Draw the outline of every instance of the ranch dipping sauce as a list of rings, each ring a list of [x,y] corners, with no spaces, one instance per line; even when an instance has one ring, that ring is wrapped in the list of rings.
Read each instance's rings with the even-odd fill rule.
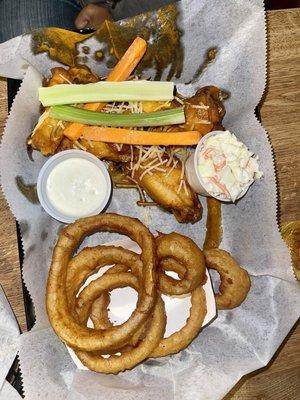
[[[109,200],[112,190],[110,177],[105,164],[93,155],[81,150],[67,150],[57,154],[49,159],[43,166],[39,174],[37,185],[38,196],[41,204],[45,211],[52,217],[64,223],[71,223],[80,218],[99,214],[106,206]]]
[[[71,158],[61,162],[53,168],[48,177],[46,187],[46,194],[51,204],[60,212],[67,216],[73,216],[80,217],[89,215],[95,211],[104,200],[107,190],[107,186],[105,178],[101,170],[96,165],[89,161],[81,158]]]

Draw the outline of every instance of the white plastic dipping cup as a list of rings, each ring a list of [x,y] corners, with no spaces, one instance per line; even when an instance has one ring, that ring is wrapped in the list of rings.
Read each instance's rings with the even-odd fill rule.
[[[198,165],[199,155],[203,147],[206,140],[211,136],[220,135],[224,134],[224,131],[212,131],[201,138],[195,150],[186,161],[185,168],[186,176],[189,184],[194,191],[202,196],[213,197],[221,201],[228,202],[232,202],[232,200],[215,196],[207,191],[205,187],[205,184],[201,176]],[[252,183],[251,183],[245,187],[245,188],[240,194],[236,200],[240,199],[245,195]]]
[[[76,219],[88,216],[96,215],[103,211],[107,204],[110,198],[112,189],[111,179],[106,167],[106,165],[95,156],[82,150],[65,150],[53,156],[45,163],[40,171],[37,182],[37,192],[39,200],[44,210],[53,218],[64,223],[73,223]],[[47,193],[47,183],[49,176],[56,166],[65,161],[73,159],[82,159],[91,163],[99,169],[99,177],[103,183],[103,189],[105,192],[101,197],[99,202],[95,207],[95,209],[91,210],[85,215],[81,214],[76,216],[75,213],[68,213],[64,214],[61,210],[58,210],[50,199]]]

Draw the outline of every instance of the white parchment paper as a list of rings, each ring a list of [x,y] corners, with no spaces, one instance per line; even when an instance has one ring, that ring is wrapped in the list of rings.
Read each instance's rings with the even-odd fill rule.
[[[20,358],[26,398],[32,400],[40,398],[70,399],[141,400],[156,398],[167,400],[221,399],[242,376],[267,364],[299,316],[299,288],[292,273],[289,253],[280,236],[276,217],[277,195],[272,151],[266,132],[255,117],[254,110],[262,95],[265,86],[266,58],[265,18],[262,0],[232,0],[222,1],[196,0],[182,0],[178,5],[179,12],[178,23],[185,52],[184,71],[178,86],[182,93],[192,93],[199,87],[212,84],[230,92],[231,96],[225,103],[226,111],[224,126],[233,132],[252,150],[259,155],[264,178],[253,185],[245,197],[235,205],[224,205],[222,209],[224,235],[221,247],[229,251],[251,274],[252,288],[246,300],[238,309],[219,312],[218,318],[202,332],[187,349],[174,356],[144,362],[133,370],[114,376],[107,376],[76,370],[65,347],[51,330],[45,311],[45,286],[53,248],[61,225],[49,217],[38,204],[32,204],[17,190],[16,177],[21,176],[28,185],[36,183],[39,170],[46,160],[40,153],[34,152],[32,161],[28,158],[25,143],[39,116],[37,89],[41,83],[41,74],[49,74],[49,68],[55,65],[44,53],[34,57],[30,51],[30,35],[18,39],[18,46],[9,46],[12,50],[5,58],[5,64],[0,65],[0,73],[5,76],[23,76],[23,70],[8,69],[9,62],[14,65],[28,63],[38,69],[29,68],[11,111],[1,144],[1,184],[8,202],[21,227],[25,259],[23,269],[23,278],[35,305],[36,323],[31,332],[21,335],[20,346]],[[170,214],[155,208],[150,208],[151,230],[164,232],[177,231],[189,236],[201,246],[204,240],[206,211],[203,198],[204,212],[203,220],[194,225],[180,225]],[[137,192],[115,190],[108,210],[144,219],[143,210],[134,206]],[[193,85],[183,85],[191,78],[208,48],[217,47],[219,51],[216,60]],[[117,239],[114,235],[96,234],[84,244],[103,243]],[[97,73],[104,73],[101,63],[92,65]],[[92,47],[95,39],[91,38],[84,43]]]
[[[14,395],[20,397],[13,387],[5,380],[6,377],[17,354],[19,346],[19,342],[20,332],[18,324],[8,301],[0,284],[0,400],[14,398]]]

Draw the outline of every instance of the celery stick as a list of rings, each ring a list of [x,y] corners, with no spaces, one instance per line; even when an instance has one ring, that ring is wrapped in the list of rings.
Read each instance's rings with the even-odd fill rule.
[[[138,81],[108,82],[104,81],[88,84],[66,84],[56,85],[49,87],[43,87],[39,88],[39,99],[44,107],[55,105],[75,104],[82,103],[105,102],[111,102],[116,101],[120,102],[127,101],[171,101],[174,97],[174,84],[171,82],[149,81],[142,80]]]
[[[185,122],[185,116],[183,107],[170,109],[162,111],[143,113],[123,114],[111,113],[107,113],[87,110],[70,106],[52,106],[49,115],[54,118],[65,121],[82,123],[88,125],[93,125],[115,127],[142,127],[155,126],[168,125],[181,124]]]

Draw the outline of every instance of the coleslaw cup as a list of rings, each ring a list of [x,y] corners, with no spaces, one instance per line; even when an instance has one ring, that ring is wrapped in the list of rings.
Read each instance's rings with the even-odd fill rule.
[[[203,147],[205,142],[209,137],[222,134],[225,132],[223,131],[212,131],[201,138],[196,148],[189,157],[186,162],[185,167],[185,171],[188,182],[192,189],[197,193],[203,196],[209,197],[213,197],[221,201],[230,203],[233,200],[222,198],[220,196],[216,196],[212,194],[207,190],[206,185],[201,176],[198,166],[199,155]],[[244,196],[253,182],[247,184],[243,190],[239,195],[236,200],[238,200]]]

